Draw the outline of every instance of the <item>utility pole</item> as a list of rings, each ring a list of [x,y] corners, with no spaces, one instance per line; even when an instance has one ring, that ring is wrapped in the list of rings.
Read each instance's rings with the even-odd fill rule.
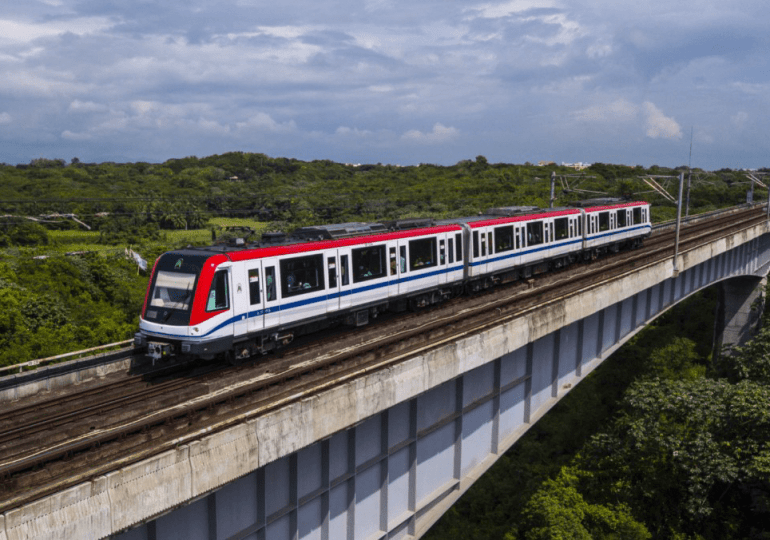
[[[551,171],[550,182],[550,204],[549,208],[553,208],[554,204],[555,196],[555,182],[556,176],[555,171]]]
[[[690,195],[691,183],[691,166],[692,150],[693,140],[694,126],[691,129],[691,142],[689,154],[688,167],[688,178],[686,199],[686,203],[685,216],[689,216]]]
[[[679,273],[677,266],[677,262],[679,242],[682,207],[682,201],[684,178],[684,173],[680,171],[679,180],[679,192],[677,210],[676,235],[675,242],[675,248],[673,260],[673,273],[674,277],[677,277]]]
[[[770,186],[767,186],[767,221],[770,222]]]

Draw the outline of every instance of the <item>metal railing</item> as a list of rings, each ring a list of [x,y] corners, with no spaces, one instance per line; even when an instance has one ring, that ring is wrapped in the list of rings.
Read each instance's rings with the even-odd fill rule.
[[[123,341],[99,346],[45,358],[28,361],[23,363],[0,367],[0,375],[16,372],[21,373],[27,369],[53,364],[66,359],[78,357],[85,354],[116,347],[121,347],[133,343],[133,339]]]

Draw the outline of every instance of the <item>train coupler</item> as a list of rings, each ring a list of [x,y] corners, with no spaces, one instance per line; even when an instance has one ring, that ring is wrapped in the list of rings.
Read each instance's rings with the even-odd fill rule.
[[[168,343],[158,342],[147,342],[147,355],[153,359],[153,365],[155,361],[170,357],[174,355],[173,345]]]

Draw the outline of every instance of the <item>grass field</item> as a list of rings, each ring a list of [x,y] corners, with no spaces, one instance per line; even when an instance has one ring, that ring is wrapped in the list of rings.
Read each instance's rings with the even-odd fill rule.
[[[120,245],[116,246],[97,243],[101,234],[97,231],[72,230],[64,231],[55,231],[48,231],[50,244],[36,248],[9,248],[0,250],[0,254],[11,257],[22,255],[36,256],[43,255],[50,255],[84,251],[108,254],[123,251],[127,246]],[[208,245],[212,243],[211,227],[222,228],[236,226],[250,227],[260,233],[267,227],[267,223],[244,219],[218,217],[210,220],[206,228],[190,230],[160,230],[160,240],[144,242],[142,248],[154,252],[160,252],[177,247],[187,245],[193,245],[197,246]]]

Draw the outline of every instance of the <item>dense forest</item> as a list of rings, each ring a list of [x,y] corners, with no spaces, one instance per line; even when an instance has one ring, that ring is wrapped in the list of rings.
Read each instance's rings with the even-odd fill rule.
[[[0,211],[7,216],[76,215],[80,221],[103,233],[106,241],[139,240],[156,230],[204,227],[211,216],[250,217],[269,222],[284,222],[296,227],[306,224],[387,219],[408,216],[446,217],[476,214],[492,206],[511,205],[549,206],[550,173],[557,174],[557,205],[584,198],[600,196],[622,196],[653,199],[662,217],[671,217],[674,205],[664,200],[640,179],[644,176],[654,176],[676,196],[675,176],[687,167],[671,168],[595,164],[580,173],[568,167],[501,164],[491,164],[482,156],[450,166],[345,165],[328,161],[309,162],[237,152],[203,158],[173,159],[161,164],[138,163],[126,164],[84,164],[75,158],[68,164],[62,160],[37,159],[28,165],[0,165],[0,180],[3,186]],[[745,202],[748,178],[742,171],[723,170],[712,173],[696,169],[692,173],[691,208],[701,210]],[[63,223],[76,229],[79,224],[72,220]]]
[[[695,169],[595,164],[583,171],[555,165],[490,164],[482,155],[450,166],[345,165],[326,161],[307,162],[240,152],[202,158],[173,159],[163,163],[94,164],[41,158],[24,165],[0,165],[0,303],[0,366],[130,338],[135,330],[148,278],[127,249],[140,253],[150,264],[162,251],[190,244],[210,243],[228,225],[247,226],[257,231],[288,229],[310,224],[431,216],[437,218],[477,214],[492,206],[549,206],[551,175],[556,179],[556,207],[580,199],[609,196],[649,200],[655,222],[675,217],[675,205],[651,189],[642,177],[652,178],[675,197],[681,171],[691,177],[690,214],[746,202],[750,184],[746,171],[725,170],[711,172]],[[428,539],[485,539],[770,538],[770,326],[736,355],[711,358],[714,294],[708,290],[659,319],[581,383],[481,478],[429,533]],[[765,200],[768,191],[758,189],[756,200]]]

